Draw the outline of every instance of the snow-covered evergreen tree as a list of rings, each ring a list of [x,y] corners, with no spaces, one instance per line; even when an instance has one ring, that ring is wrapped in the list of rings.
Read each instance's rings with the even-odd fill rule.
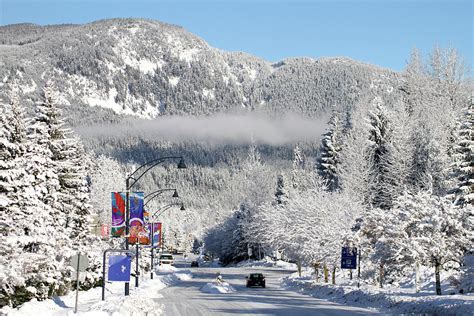
[[[470,204],[474,206],[474,99],[472,99],[468,107],[464,112],[460,124],[458,132],[457,142],[454,147],[453,162],[453,176],[455,179],[455,188],[452,190],[455,196],[456,203],[460,205]]]
[[[294,191],[306,191],[314,185],[314,175],[313,171],[307,163],[307,159],[301,147],[297,144],[293,151],[293,161],[291,173],[291,189]]]
[[[340,161],[340,154],[342,142],[342,136],[343,127],[341,121],[341,115],[337,110],[333,110],[333,113],[329,122],[328,132],[323,135],[320,148],[321,156],[318,162],[318,170],[320,175],[327,181],[329,190],[334,191],[339,189],[339,176],[338,172]]]
[[[370,203],[377,208],[387,209],[391,208],[393,200],[397,197],[400,191],[399,172],[396,167],[395,153],[397,149],[393,143],[393,135],[394,131],[389,113],[386,109],[381,100],[375,99],[375,109],[369,112],[369,138],[368,157],[370,165]]]
[[[36,115],[31,122],[27,119],[16,95],[12,95],[10,104],[2,105],[1,153],[2,159],[0,180],[2,193],[2,204],[1,221],[3,238],[1,242],[2,266],[9,267],[1,271],[0,276],[1,290],[0,304],[17,305],[34,297],[41,299],[66,293],[70,287],[70,270],[68,264],[71,256],[78,250],[87,250],[90,256],[92,266],[84,287],[90,287],[98,281],[100,265],[100,256],[93,252],[101,247],[97,239],[90,235],[88,206],[89,196],[88,184],[86,180],[87,158],[79,140],[68,136],[70,132],[62,126],[60,114],[57,108],[55,93],[52,86],[47,85],[43,91],[42,100],[38,105]]]
[[[285,186],[284,176],[281,174],[277,176],[277,184],[274,196],[275,196],[275,203],[278,204],[283,204],[288,197],[288,194],[287,189]]]
[[[80,140],[71,136],[72,132],[64,126],[58,102],[58,97],[53,84],[49,81],[43,89],[41,102],[37,106],[37,115],[34,120],[32,127],[34,131],[36,139],[40,142],[54,170],[53,174],[57,179],[56,191],[53,200],[48,202],[55,211],[52,215],[58,226],[63,227],[67,235],[73,239],[82,234],[88,234],[90,215],[89,188],[88,188],[86,167],[88,166],[87,158]]]
[[[2,209],[0,213],[3,238],[1,240],[1,258],[3,269],[0,274],[1,291],[0,296],[0,305],[17,305],[32,298],[44,299],[54,294],[63,294],[68,290],[67,272],[64,268],[66,258],[70,255],[68,238],[54,224],[51,220],[51,206],[44,203],[44,197],[49,193],[44,183],[52,172],[38,149],[41,145],[31,141],[26,132],[27,121],[24,116],[24,112],[18,101],[17,95],[13,95],[10,104],[3,107],[1,116],[2,126],[2,154],[1,181],[1,190],[5,195],[7,203],[2,203]]]

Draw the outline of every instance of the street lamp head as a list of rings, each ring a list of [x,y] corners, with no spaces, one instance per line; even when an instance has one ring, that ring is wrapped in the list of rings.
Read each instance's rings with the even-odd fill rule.
[[[182,205],[181,203],[181,208],[180,209],[181,211],[185,211],[186,210],[183,203]]]
[[[179,196],[177,191],[176,188],[172,196],[174,198],[179,198]]]
[[[181,158],[177,166],[178,169],[186,169],[187,167],[183,158]]]

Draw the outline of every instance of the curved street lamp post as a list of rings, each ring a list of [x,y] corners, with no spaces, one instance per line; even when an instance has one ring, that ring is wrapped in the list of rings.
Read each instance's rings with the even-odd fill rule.
[[[177,166],[178,169],[185,169],[186,165],[182,156],[170,156],[154,159],[145,163],[140,166],[129,175],[126,179],[126,211],[125,234],[125,249],[129,251],[129,244],[128,239],[130,231],[129,227],[130,221],[130,204],[129,197],[131,188],[151,169],[156,166],[168,160],[180,159]],[[128,296],[129,294],[129,282],[125,282],[125,295]],[[136,286],[138,286],[138,275],[136,275]],[[134,175],[139,174],[135,179]],[[133,180],[132,184],[129,180]]]
[[[153,272],[154,266],[154,226],[155,222],[152,220],[155,214],[153,214],[150,219],[151,219],[149,222],[150,226],[151,246],[151,266],[150,270],[151,272],[150,276],[152,280],[154,276]],[[160,189],[150,193],[146,196],[145,195],[144,199],[150,198],[144,203],[144,207],[153,199],[158,196],[167,191],[174,191],[173,195],[171,196],[174,198],[179,198],[178,191],[174,188],[167,188],[165,189]],[[163,207],[167,207],[165,210],[177,204],[175,203],[174,203],[167,205]],[[137,265],[137,274],[138,272],[138,263]]]
[[[181,209],[182,211],[184,207],[182,203],[172,203],[162,207],[162,208],[154,213],[151,217],[152,220],[150,221],[151,231],[151,272],[150,276],[152,280],[154,276],[153,272],[154,266],[154,247],[155,249],[153,236],[154,234],[154,226],[155,222],[154,218],[155,218],[160,215],[165,211],[172,207],[177,205],[181,205]],[[163,242],[160,238],[160,242],[163,246]],[[158,247],[161,245],[157,245]],[[159,211],[159,214],[155,214],[158,213]]]

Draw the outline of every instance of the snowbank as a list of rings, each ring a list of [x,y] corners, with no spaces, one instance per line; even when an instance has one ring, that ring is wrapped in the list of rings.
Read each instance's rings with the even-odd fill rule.
[[[101,302],[101,288],[96,288],[86,291],[80,291],[79,295],[78,314],[90,316],[103,315],[112,315],[116,316],[127,315],[140,315],[144,314],[156,316],[163,315],[164,305],[156,302],[153,298],[159,297],[158,291],[167,286],[159,279],[144,281],[138,289],[134,289],[132,281],[130,288],[130,296],[125,297],[123,293],[124,289],[123,283],[111,283],[106,285],[106,300]],[[33,300],[22,305],[17,309],[6,307],[0,310],[0,314],[12,316],[20,315],[24,316],[51,315],[73,315],[75,300],[75,290],[68,294],[68,295],[42,301]]]
[[[179,273],[175,273],[164,275],[161,279],[163,283],[169,286],[177,283],[181,281],[187,281],[191,279],[192,278],[192,274],[188,271],[182,271]]]
[[[184,270],[177,273],[169,273],[161,275],[152,280],[150,279],[143,280],[138,288],[134,288],[134,278],[131,279],[130,288],[130,296],[124,297],[124,286],[122,282],[106,283],[105,301],[101,301],[101,294],[102,288],[94,288],[87,291],[80,291],[79,296],[78,315],[96,316],[107,315],[119,316],[126,315],[143,315],[156,316],[164,314],[164,305],[156,302],[154,299],[162,297],[159,291],[168,286],[179,282],[191,279],[192,275],[188,270]],[[68,294],[68,295],[42,301],[32,300],[22,305],[17,309],[6,307],[0,309],[0,315],[17,316],[60,315],[74,315],[75,290]],[[179,270],[173,266],[173,270],[166,269],[167,272]]]
[[[275,261],[263,259],[264,260],[245,260],[240,262],[235,265],[237,267],[269,267],[278,268],[286,270],[296,270],[297,268],[296,264],[287,262],[280,260]]]
[[[229,283],[225,282],[219,282],[221,283],[215,282],[210,282],[212,283],[208,283],[201,288],[201,291],[206,293],[219,294],[225,294],[232,293],[236,292],[235,288],[232,287]]]
[[[192,279],[192,274],[190,273],[176,273],[175,275],[179,280],[184,281],[188,281]]]
[[[389,309],[389,312],[400,314],[410,313],[421,314],[448,315],[474,315],[474,295],[447,295],[439,296],[426,293],[416,293],[412,290],[400,288],[394,288],[382,289],[365,284],[358,288],[354,285],[334,285],[321,283],[317,283],[309,276],[298,277],[294,275],[282,279],[282,286],[288,289],[292,289],[304,294],[319,298],[327,299],[340,303],[350,305],[380,309]]]
[[[277,260],[279,261],[276,261],[274,266],[282,269],[289,270],[297,270],[297,265],[293,263],[286,262],[281,260]]]
[[[157,272],[160,272],[169,273],[178,271],[179,270],[175,267],[171,265],[167,264],[163,264],[155,268],[156,273]]]
[[[234,265],[237,267],[272,267],[274,266],[274,262],[273,261],[261,260],[244,260]]]

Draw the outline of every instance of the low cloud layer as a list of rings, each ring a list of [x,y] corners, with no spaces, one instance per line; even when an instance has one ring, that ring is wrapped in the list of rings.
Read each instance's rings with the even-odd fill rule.
[[[147,140],[164,140],[173,142],[186,141],[195,141],[221,144],[226,143],[233,144],[248,143],[252,141],[262,144],[279,145],[305,141],[319,141],[327,126],[326,119],[309,119],[294,114],[290,114],[278,119],[252,114],[246,115],[218,115],[207,117],[182,117],[176,116],[159,118],[154,120],[143,120],[135,119],[121,124],[105,125],[77,128],[77,132],[84,137],[88,138],[103,137],[116,137],[120,138],[134,136],[143,138]]]

